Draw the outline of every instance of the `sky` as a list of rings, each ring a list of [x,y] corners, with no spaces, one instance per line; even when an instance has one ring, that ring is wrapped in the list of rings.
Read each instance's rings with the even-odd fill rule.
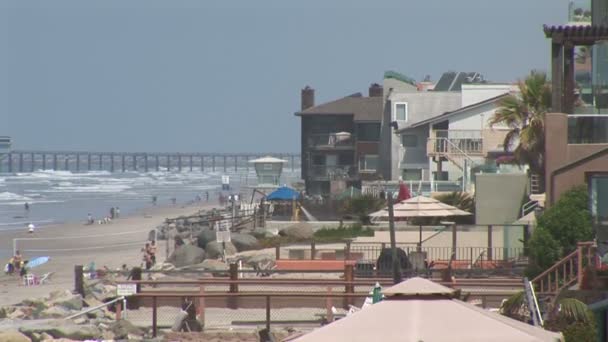
[[[428,74],[436,81],[444,71],[479,71],[490,81],[502,82],[519,80],[531,70],[548,70],[550,46],[542,31],[542,24],[564,24],[567,19],[568,0],[405,0],[209,1],[166,0],[14,1],[0,0],[0,135],[12,136],[14,149],[112,151],[121,152],[297,152],[300,148],[300,120],[293,115],[300,109],[300,90],[307,85],[315,88],[317,104],[358,92],[366,93],[371,82],[381,83],[384,71],[395,70],[421,81]]]

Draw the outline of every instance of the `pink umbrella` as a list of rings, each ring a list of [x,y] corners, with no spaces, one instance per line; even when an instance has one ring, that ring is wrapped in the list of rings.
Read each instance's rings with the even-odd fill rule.
[[[411,198],[411,194],[409,189],[402,181],[399,186],[399,191],[398,196],[396,201],[399,202]]]

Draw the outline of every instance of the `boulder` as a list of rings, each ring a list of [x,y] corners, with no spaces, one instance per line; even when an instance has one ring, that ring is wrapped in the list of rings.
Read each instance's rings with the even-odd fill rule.
[[[226,271],[229,269],[229,265],[226,263],[220,260],[210,259],[205,259],[200,265],[200,269],[204,270],[215,271]]]
[[[141,329],[135,326],[127,320],[121,320],[114,322],[110,325],[109,330],[114,334],[114,338],[119,340],[122,339],[128,339],[129,336],[141,336],[145,333]]]
[[[196,264],[202,262],[205,258],[205,250],[193,245],[185,244],[180,246],[171,254],[167,260],[176,267],[181,267],[189,265]]]
[[[70,310],[62,306],[53,306],[49,308],[42,311],[39,316],[41,318],[64,318],[70,315]]]
[[[20,332],[16,330],[9,330],[5,331],[0,331],[0,341],[7,342],[31,342],[30,338]]]
[[[40,320],[36,321],[24,321],[19,328],[19,331],[29,337],[31,337],[35,334],[40,334],[44,333],[48,334],[54,338],[67,338],[77,340],[97,339],[101,337],[101,331],[96,327],[89,324],[79,325],[67,320]]]
[[[312,238],[314,233],[313,229],[311,225],[305,222],[301,222],[296,224],[295,224],[283,229],[279,233],[280,235],[290,237],[299,240],[307,240]]]
[[[83,305],[83,299],[80,294],[73,294],[68,290],[64,291],[61,291],[57,293],[52,293],[49,300],[47,301],[47,305],[52,306],[61,306],[67,309],[72,310],[76,310],[78,311],[82,309]]]
[[[257,239],[253,236],[249,234],[235,233],[231,233],[231,241],[239,252],[258,249],[259,247],[259,243]]]
[[[208,229],[203,229],[198,235],[197,240],[198,246],[201,248],[205,248],[206,251],[206,248],[207,244],[213,241],[216,241],[216,232],[212,230]]]
[[[259,228],[255,228],[251,233],[251,235],[252,235],[258,239],[261,239],[270,237],[274,236],[274,234],[265,228],[257,227]]]
[[[24,308],[20,308],[16,310],[8,314],[7,313],[7,318],[12,320],[23,319],[27,317],[29,315],[25,312]]]
[[[224,248],[223,244],[216,241],[210,241],[206,246],[207,257],[211,259],[217,259],[221,257],[223,253],[223,248]],[[226,255],[232,255],[238,252],[236,248],[231,242],[226,242],[225,247]]]

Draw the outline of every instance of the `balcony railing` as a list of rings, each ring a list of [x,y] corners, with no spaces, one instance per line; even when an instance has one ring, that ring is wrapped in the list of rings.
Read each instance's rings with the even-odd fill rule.
[[[429,146],[427,146],[428,153],[438,155],[444,154],[458,155],[456,154],[479,155],[483,154],[483,145],[482,130],[434,130],[432,135],[429,139]]]
[[[308,136],[308,145],[310,148],[325,149],[350,149],[354,148],[355,137],[352,133],[344,132],[338,132],[340,133],[320,134],[312,134]]]
[[[320,165],[313,165],[309,167],[309,175],[311,178],[325,180],[352,179],[357,176],[357,170],[356,166],[352,165],[340,165],[336,166]]]

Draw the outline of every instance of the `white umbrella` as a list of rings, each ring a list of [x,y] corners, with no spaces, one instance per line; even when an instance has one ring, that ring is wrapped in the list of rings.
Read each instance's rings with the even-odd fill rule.
[[[453,298],[453,290],[422,278],[411,278],[384,291],[386,298],[380,302],[293,340],[297,342],[350,341],[348,342],[379,341],[387,342],[452,341],[483,342],[489,341],[498,342],[550,342],[563,341],[561,334],[548,331],[474,306]]]
[[[399,218],[430,217],[438,217],[461,216],[471,215],[472,214],[447,204],[441,202],[435,199],[422,196],[418,196],[399,202],[394,205],[394,217]],[[368,215],[374,218],[384,218],[388,219],[388,209],[386,208]]]

